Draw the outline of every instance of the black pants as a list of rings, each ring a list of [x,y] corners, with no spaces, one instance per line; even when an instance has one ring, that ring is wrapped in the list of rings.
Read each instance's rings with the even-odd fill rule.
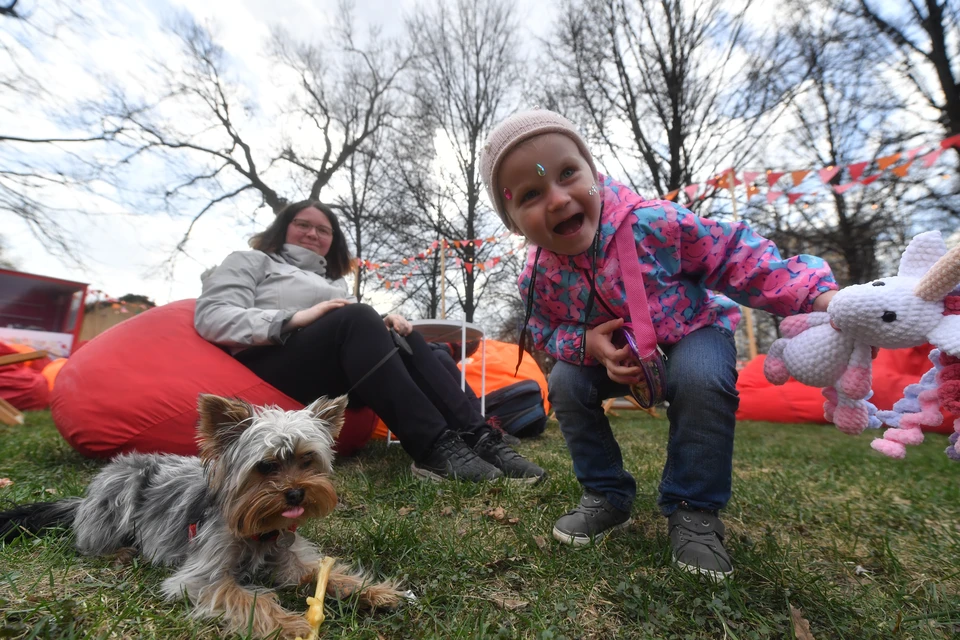
[[[402,446],[415,461],[421,461],[446,428],[460,432],[468,443],[472,443],[486,427],[484,419],[460,388],[459,381],[442,365],[420,334],[414,332],[405,338],[414,353],[408,354],[401,349],[364,378],[395,345],[379,314],[370,305],[351,304],[330,312],[306,327],[292,334],[283,345],[255,347],[239,352],[235,357],[262,379],[299,402],[307,404],[321,396],[338,396],[350,391],[351,401],[370,407],[400,439]],[[363,378],[362,382],[351,392],[352,387]]]

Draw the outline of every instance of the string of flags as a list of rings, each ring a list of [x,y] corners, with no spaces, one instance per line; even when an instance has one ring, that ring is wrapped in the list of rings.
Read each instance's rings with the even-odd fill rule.
[[[132,313],[136,314],[155,306],[151,303],[147,304],[139,302],[125,302],[111,296],[102,290],[87,288],[87,298],[92,296],[95,300],[87,303],[88,307],[91,306],[95,309],[104,309],[109,308],[113,310],[114,314],[127,314]]]
[[[662,195],[660,199],[674,201],[682,191],[689,204],[708,195],[710,186],[714,189],[729,189],[733,186],[746,185],[748,201],[759,194],[760,188],[756,183],[764,175],[767,188],[766,201],[771,204],[785,196],[789,204],[794,204],[805,196],[817,195],[820,191],[806,192],[790,191],[800,186],[810,175],[816,175],[822,184],[838,194],[843,194],[857,186],[867,186],[876,181],[888,170],[899,178],[905,177],[912,166],[918,162],[926,168],[932,167],[946,150],[952,147],[960,148],[960,133],[940,141],[938,146],[922,155],[926,145],[878,158],[874,161],[862,161],[842,166],[828,166],[823,168],[788,171],[742,171],[738,179],[733,168],[721,172],[706,181],[679,188]],[[868,175],[864,175],[874,163],[877,169]],[[837,175],[849,177],[847,182],[841,183]],[[789,175],[789,180],[783,184],[780,180]],[[777,190],[778,182],[782,185]]]
[[[511,236],[511,232],[507,231],[498,235],[483,238],[460,240],[451,240],[445,239],[433,241],[426,249],[412,256],[403,258],[399,262],[387,263],[379,263],[364,259],[358,263],[361,268],[374,272],[378,279],[382,281],[385,289],[398,289],[406,286],[409,279],[413,277],[415,273],[422,270],[422,263],[430,256],[437,252],[441,245],[446,252],[445,257],[454,258],[455,250],[467,247],[478,249],[485,244],[495,244]],[[464,259],[457,256],[454,260],[454,265],[472,273],[474,269],[485,271],[492,269],[500,263],[505,255],[512,255],[516,249],[512,248],[502,254],[478,263],[471,258]],[[398,279],[391,280],[378,271],[399,266],[409,266],[409,271]]]

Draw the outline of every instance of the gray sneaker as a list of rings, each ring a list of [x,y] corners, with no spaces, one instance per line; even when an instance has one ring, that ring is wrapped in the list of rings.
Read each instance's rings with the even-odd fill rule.
[[[502,472],[496,467],[480,458],[461,438],[456,432],[447,430],[438,439],[431,450],[424,459],[411,465],[411,472],[420,479],[438,481],[454,479],[476,482],[495,480],[503,476]]]
[[[668,517],[669,535],[673,553],[673,562],[680,569],[708,577],[718,582],[724,580],[733,573],[732,561],[723,544],[725,527],[719,517],[705,512],[679,509]]]
[[[557,521],[553,530],[553,537],[561,543],[577,547],[599,542],[607,535],[613,531],[627,527],[632,523],[628,513],[619,510],[603,497],[588,491],[583,493],[578,506],[563,516]]]

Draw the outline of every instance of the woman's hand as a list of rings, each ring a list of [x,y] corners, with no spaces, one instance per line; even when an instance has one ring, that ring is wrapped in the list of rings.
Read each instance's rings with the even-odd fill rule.
[[[410,334],[413,328],[410,322],[402,316],[398,314],[389,314],[384,317],[384,324],[389,328],[393,328],[400,336],[406,336]]]
[[[295,313],[287,323],[287,329],[296,329],[306,327],[321,317],[334,310],[352,303],[352,301],[343,299],[332,300],[321,302],[309,308],[300,310]]]
[[[587,330],[586,335],[586,351],[606,368],[609,378],[615,382],[629,385],[639,381],[642,371],[640,367],[632,364],[625,366],[621,363],[625,361],[632,361],[633,356],[628,345],[617,350],[612,340],[612,334],[623,325],[623,318],[617,318]]]

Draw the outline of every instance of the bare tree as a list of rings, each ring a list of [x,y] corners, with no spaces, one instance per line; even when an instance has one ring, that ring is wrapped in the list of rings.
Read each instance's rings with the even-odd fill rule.
[[[430,5],[421,7],[407,20],[407,29],[415,50],[411,91],[418,130],[410,131],[423,143],[442,147],[436,162],[421,163],[417,171],[435,171],[437,176],[426,180],[414,176],[406,178],[407,183],[428,187],[430,191],[419,196],[423,224],[440,238],[463,240],[481,239],[480,245],[470,242],[451,249],[462,265],[458,268],[447,269],[448,280],[468,321],[472,321],[484,294],[512,278],[501,276],[492,278],[478,267],[498,250],[482,240],[500,233],[503,227],[482,199],[484,189],[479,174],[479,154],[486,134],[510,109],[511,90],[523,73],[517,53],[518,42],[510,3],[506,0],[459,0],[451,3],[438,0]]]
[[[101,159],[123,129],[109,120],[102,118],[64,115],[84,112],[79,105],[45,85],[44,78],[37,75],[40,65],[36,52],[55,50],[63,36],[75,36],[88,26],[84,18],[69,7],[56,3],[27,15],[21,13],[15,0],[0,7],[0,19],[8,29],[0,30],[0,89],[4,94],[4,100],[0,101],[0,134],[0,213],[18,218],[50,252],[78,265],[81,261],[81,243],[64,229],[63,222],[68,217],[89,213],[85,206],[78,203],[78,194],[97,198],[93,184],[102,171]]]
[[[651,197],[667,193],[711,175],[724,166],[741,166],[757,152],[757,144],[785,98],[776,84],[766,81],[783,65],[772,39],[763,40],[747,28],[747,13],[753,3],[749,0],[736,6],[722,0],[566,0],[556,31],[547,48],[560,76],[553,81],[548,101],[576,107],[573,116],[584,126],[609,168],[619,168],[619,178],[631,184],[634,189]],[[764,46],[763,56],[752,53]]]
[[[191,220],[176,249],[183,252],[194,224],[212,209],[251,195],[276,213],[292,200],[308,197],[316,199],[348,161],[392,116],[393,83],[408,61],[380,44],[374,32],[369,47],[363,48],[355,43],[350,4],[342,3],[339,26],[327,47],[298,43],[282,31],[275,32],[271,49],[278,76],[292,78],[286,103],[272,118],[282,120],[294,134],[277,131],[275,140],[262,141],[265,132],[273,130],[271,118],[263,114],[259,103],[234,76],[224,52],[209,29],[186,18],[174,29],[182,44],[183,59],[163,66],[165,83],[162,93],[149,103],[131,104],[119,99],[115,111],[129,130],[125,141],[133,149],[124,161],[125,165],[143,157],[163,159],[169,172],[178,177],[163,184],[158,193],[169,213],[189,211]]]

